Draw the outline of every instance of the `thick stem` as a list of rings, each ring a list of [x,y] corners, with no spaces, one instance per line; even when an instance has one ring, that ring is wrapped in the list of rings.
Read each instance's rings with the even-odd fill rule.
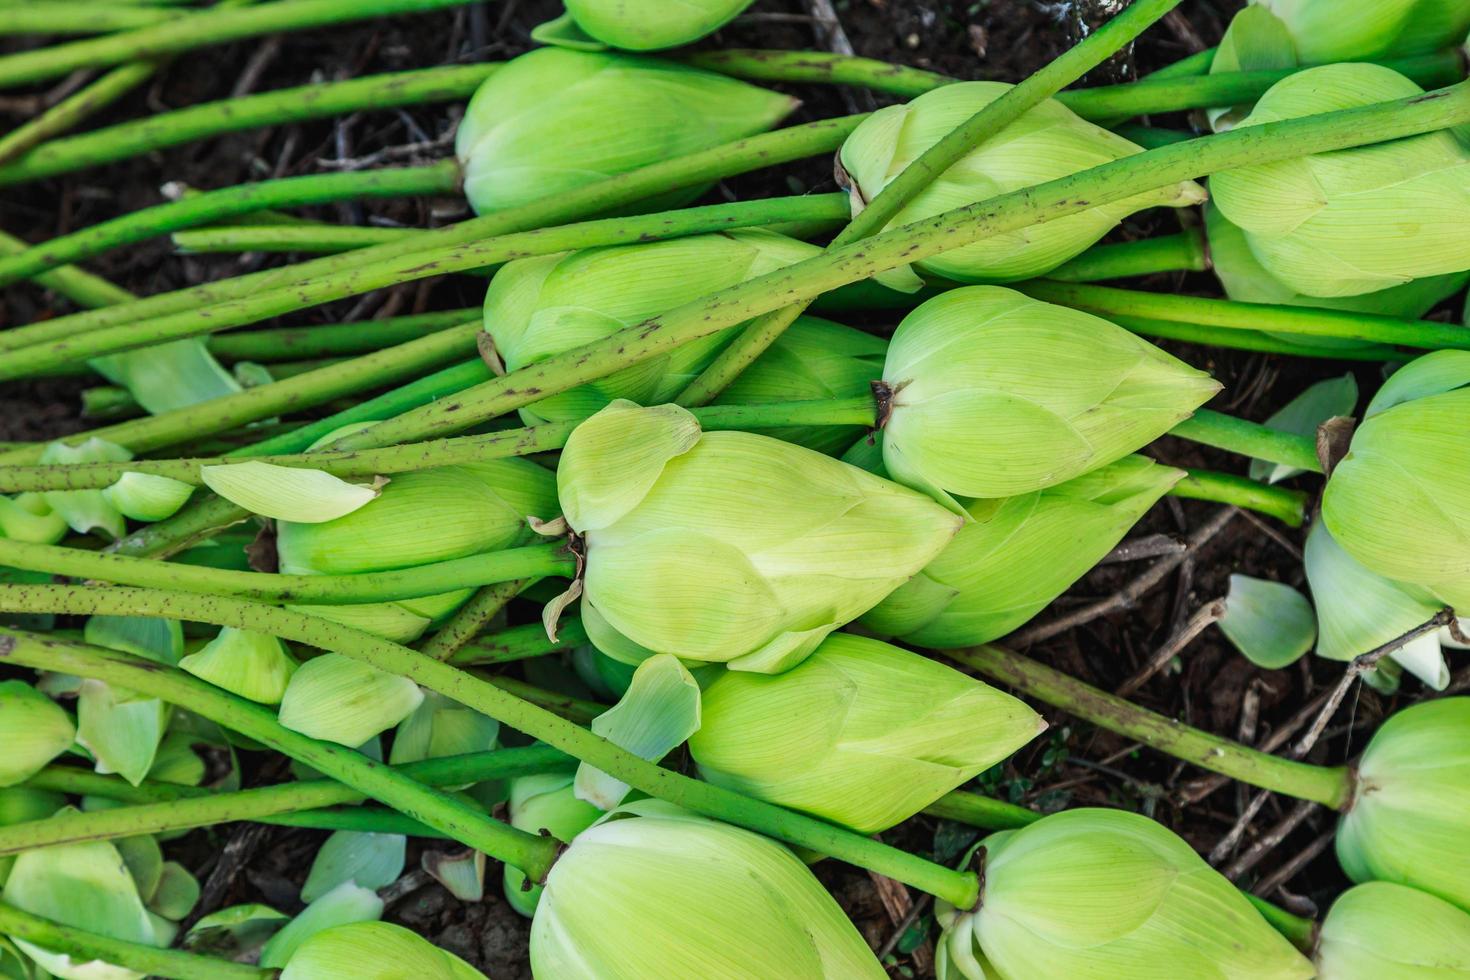
[[[1307,495],[1301,491],[1278,487],[1235,475],[1191,468],[1185,477],[1168,492],[1173,496],[1229,504],[1275,517],[1291,527],[1300,527],[1304,521]]]
[[[131,589],[91,589],[49,586],[0,586],[0,608],[12,611],[26,610],[98,614],[110,609],[130,615],[158,615],[261,631],[357,659],[415,682],[578,758],[648,794],[706,815],[825,854],[899,880],[964,908],[972,908],[978,896],[979,882],[973,873],[958,872],[822,821],[663,769],[586,730],[466,672],[370,634],[296,612],[223,598]],[[63,662],[49,669],[70,670]]]
[[[48,818],[0,827],[0,855],[58,844],[110,839],[188,829],[236,821],[275,823],[280,816],[361,803],[367,798],[349,786],[327,779],[290,782],[232,792],[151,782],[136,788],[120,779],[98,775],[72,767],[52,766],[26,782],[27,787],[120,800],[133,805],[103,810],[62,812]],[[569,768],[575,763],[566,754],[545,746],[530,746],[425,760],[394,767],[395,771],[426,785],[436,787],[454,786]]]
[[[440,9],[464,4],[467,0],[278,0],[255,7],[211,10],[174,17],[164,22],[104,37],[47,47],[0,58],[0,87],[13,87],[60,76],[78,69],[104,67],[130,61],[144,60],[267,34],[311,29],[340,23]]]
[[[713,51],[701,51],[683,55],[680,59],[688,64],[740,78],[755,81],[852,85],[903,97],[913,97],[957,81],[951,76],[867,58],[826,52],[755,49],[726,49]]]
[[[426,371],[474,355],[480,324],[478,319],[357,358],[169,412],[94,429],[64,440],[76,445],[94,436],[141,453],[229,429],[285,412],[296,412],[381,385],[402,381]],[[0,463],[36,462],[41,455],[38,449],[0,454]]]
[[[301,454],[267,455],[248,454],[253,458],[278,465],[313,468],[339,476],[368,476],[390,474],[547,452],[563,448],[577,422],[547,422],[536,426],[369,450],[320,450]],[[106,487],[128,472],[165,476],[198,486],[202,484],[201,467],[224,464],[247,453],[234,456],[170,460],[159,459],[106,463],[51,464],[36,466],[0,466],[0,492],[21,492],[25,490],[89,489]],[[706,406],[693,411],[703,428],[711,430],[751,429],[827,425],[873,425],[876,408],[870,395],[855,398],[741,405]]]
[[[875,195],[828,247],[828,254],[839,254],[844,247],[877,234],[944,172],[1037,105],[1087,73],[1137,37],[1143,30],[1178,4],[1180,0],[1139,0],[1087,38],[991,102],[919,155]],[[718,395],[792,324],[810,302],[810,298],[781,308],[775,308],[749,324],[675,400],[685,406],[706,404]]]
[[[147,208],[41,243],[18,255],[0,258],[0,287],[70,263],[87,260],[109,250],[181,229],[271,208],[286,208],[356,199],[454,194],[460,183],[460,167],[453,158],[426,166],[308,175],[269,180],[192,195],[169,203]],[[5,333],[0,333],[0,351],[12,346]]]
[[[1352,795],[1352,777],[1348,768],[1316,766],[1263,753],[1230,740],[1188,726],[1090,686],[1024,656],[994,645],[942,651],[944,656],[1042,702],[1058,708],[1105,729],[1198,766],[1257,787],[1316,802],[1335,810],[1346,806]]]
[[[278,975],[276,971],[181,951],[138,944],[90,932],[27,913],[11,905],[0,903],[0,933],[33,943],[44,949],[65,954],[78,964],[99,961],[129,968],[140,974],[183,980],[270,980]]]
[[[47,143],[0,167],[0,187],[83,169],[230,132],[336,116],[362,110],[380,110],[426,103],[464,101],[499,67],[494,63],[441,67],[368,76],[348,80],[313,84],[202,104],[104,128]]]
[[[332,254],[410,238],[421,233],[418,229],[390,227],[315,225],[296,226],[270,224],[266,225],[239,225],[203,228],[175,232],[171,237],[178,251],[185,254],[242,253],[246,252]]]
[[[1311,438],[1286,432],[1206,409],[1200,409],[1190,418],[1175,426],[1169,434],[1222,450],[1318,473],[1323,471],[1317,458],[1315,441]]]
[[[247,736],[464,843],[513,864],[534,880],[542,879],[554,859],[556,842],[511,828],[489,817],[479,808],[445,792],[431,789],[346,747],[314,739],[281,726],[271,710],[228,693],[178,669],[127,654],[0,628],[0,662],[91,678],[173,704]],[[160,617],[175,618],[174,610],[158,611]],[[178,602],[166,598],[159,608]]]
[[[444,625],[416,647],[420,652],[434,659],[444,661],[451,660],[456,652],[478,635],[509,602],[534,580],[513,580],[482,587]]]
[[[1204,271],[1210,267],[1202,229],[1195,227],[1179,233],[1115,244],[1095,246],[1048,274],[1050,278],[1060,281],[1085,282],[1151,275],[1162,272],[1187,271]]]
[[[947,794],[923,809],[925,814],[989,830],[1002,830],[1023,827],[1040,820],[1043,815],[1027,808],[962,790],[956,790]]]
[[[120,66],[0,138],[0,164],[7,163],[48,140],[72,129],[80,123],[149,79],[158,69],[157,62],[145,61]]]
[[[1310,956],[1314,951],[1318,936],[1319,925],[1313,920],[1297,916],[1266,900],[1243,890],[1242,893],[1268,923],[1293,944],[1300,951]]]
[[[134,6],[123,4],[51,2],[47,0],[29,0],[25,3],[4,8],[0,24],[0,36],[15,35],[83,35],[130,31],[179,19],[185,15],[185,11]]]
[[[386,287],[526,257],[600,245],[626,244],[801,219],[831,217],[845,212],[846,200],[840,193],[755,200],[629,217],[598,220],[504,235],[473,243],[439,247],[381,260],[244,298],[135,323],[69,334],[59,319],[0,333],[12,347],[0,366],[0,380],[18,378],[84,357],[93,357],[222,330]],[[369,255],[378,249],[369,249],[331,258],[348,259]],[[416,241],[427,241],[431,232]]]
[[[1470,82],[1451,88],[1392,102],[1234,130],[1135,155],[904,226],[740,283],[595,342],[570,350],[462,393],[447,412],[445,404],[427,406],[340,440],[336,448],[360,448],[439,436],[460,430],[765,313],[810,299],[834,288],[999,233],[1075,213],[1152,189],[1221,170],[1345,148],[1470,122]]]
[[[0,538],[0,565],[81,579],[151,588],[241,597],[258,601],[321,605],[385,602],[437,595],[462,589],[533,577],[557,576],[569,577],[576,573],[576,564],[563,543],[544,544],[487,553],[391,571],[333,575],[302,575],[263,573],[166,562]]]
[[[370,353],[478,319],[482,312],[473,307],[359,322],[229,333],[209,337],[205,344],[215,356],[226,361],[243,360],[267,363]]]
[[[73,267],[62,267],[36,277],[35,282],[85,308],[96,308],[133,301],[136,296],[102,278]],[[25,241],[0,232],[0,257],[24,252],[29,246]]]
[[[585,628],[578,617],[563,617],[558,624],[558,638],[554,641],[549,638],[544,627],[539,623],[511,627],[491,634],[475,638],[454,653],[449,662],[461,666],[484,665],[509,662],[537,657],[564,650],[569,650],[590,641]]]
[[[1393,346],[1378,344],[1339,348],[1317,344],[1292,342],[1284,335],[1257,331],[1151,319],[1114,313],[1106,315],[1107,319],[1139,335],[1162,339],[1177,340],[1207,346],[1248,350],[1299,357],[1376,362],[1408,360],[1412,356]]]
[[[1108,317],[1118,314],[1155,320],[1182,322],[1227,328],[1324,337],[1433,349],[1470,349],[1470,331],[1461,325],[1314,308],[1264,304],[1130,290],[1111,287],[1039,280],[1014,284],[1014,288],[1039,299]]]

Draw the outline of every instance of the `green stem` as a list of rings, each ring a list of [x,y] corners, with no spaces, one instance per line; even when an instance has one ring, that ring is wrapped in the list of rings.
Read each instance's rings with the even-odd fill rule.
[[[536,623],[512,627],[474,639],[454,653],[449,662],[459,666],[483,665],[510,662],[537,657],[564,650],[569,650],[589,642],[585,628],[578,617],[563,617],[558,624],[558,638],[555,642],[549,638],[543,625]]]
[[[991,102],[928,148],[886,184],[835,238],[826,251],[828,255],[842,254],[843,249],[878,233],[950,167],[1026,113],[1109,58],[1180,2],[1176,0],[1137,0],[1087,38]],[[789,327],[810,303],[810,297],[766,312],[749,324],[675,400],[685,406],[706,404],[718,395]]]
[[[513,864],[535,880],[542,879],[554,859],[556,842],[520,831],[490,818],[475,806],[445,792],[430,788],[349,748],[308,737],[281,726],[272,710],[228,693],[181,670],[116,651],[36,636],[0,627],[0,662],[91,678],[173,704],[247,736],[444,833],[462,843]],[[178,600],[191,598],[181,594],[163,593]],[[174,612],[161,612],[161,617],[174,618]]]
[[[1117,127],[1117,134],[1146,149],[1154,149],[1193,139],[1197,135],[1188,131],[1167,129],[1153,126],[1127,124]]]
[[[361,322],[228,333],[209,337],[205,343],[212,354],[223,360],[269,363],[370,353],[475,320],[482,314],[479,308],[472,307]]]
[[[382,74],[341,81],[326,82],[201,104],[48,142],[0,168],[0,186],[6,186],[138,156],[156,150],[232,132],[332,117],[357,111],[386,109],[427,103],[464,101],[499,67],[494,63],[452,66]]]
[[[1323,471],[1317,458],[1315,440],[1206,409],[1200,409],[1190,418],[1176,425],[1169,434],[1237,454],[1318,473]]]
[[[824,218],[846,213],[846,198],[838,193],[755,200],[636,216],[598,220],[503,235],[471,243],[437,247],[388,258],[242,298],[121,326],[98,328],[79,334],[68,331],[62,318],[0,333],[11,349],[0,365],[0,380],[18,378],[84,357],[93,357],[239,326],[389,286],[482,267],[525,256],[540,255],[593,246],[633,243],[806,218]],[[368,249],[319,261],[353,259],[372,254],[379,249]],[[415,241],[427,242],[432,232]]]
[[[1164,78],[1177,78],[1201,75],[1209,73],[1217,48],[1211,47],[1193,53],[1167,65],[1145,76],[1146,79],[1153,80]]]
[[[850,282],[997,234],[1081,211],[1162,186],[1222,170],[1344,148],[1454,126],[1470,120],[1470,82],[1448,89],[1370,106],[1242,128],[1135,155],[916,222],[748,280],[611,335],[477,386],[452,399],[453,411],[445,404],[428,405],[340,440],[333,448],[360,448],[434,437],[455,432],[771,311],[812,298]]]
[[[1116,314],[1165,321],[1184,322],[1224,328],[1327,337],[1429,349],[1470,349],[1470,331],[1462,325],[1315,308],[1251,303],[1199,297],[1128,290],[1112,287],[1036,280],[1012,285],[1016,289],[1042,300],[1110,317]],[[1191,145],[1179,144],[1156,153]]]
[[[962,790],[954,790],[923,809],[925,814],[989,830],[1002,830],[1019,828],[1040,820],[1043,815],[1027,808]]]
[[[1319,925],[1313,920],[1297,916],[1262,898],[1243,891],[1243,895],[1257,910],[1267,922],[1304,954],[1311,956],[1315,951],[1318,935]]]
[[[44,112],[0,137],[0,164],[6,163],[50,139],[66,132],[152,77],[158,68],[158,62],[144,61],[119,66]]]
[[[34,246],[21,254],[0,259],[0,287],[64,265],[89,259],[112,249],[189,227],[270,208],[295,207],[346,200],[453,194],[461,182],[458,162],[452,158],[432,165],[298,176],[251,183],[189,196],[169,203],[139,210]],[[0,333],[0,351],[10,346],[4,333]]]
[[[464,671],[378,637],[311,616],[287,610],[218,597],[129,589],[92,589],[50,586],[0,586],[0,608],[11,611],[44,611],[98,614],[111,609],[127,615],[157,615],[257,630],[357,659],[415,682],[588,763],[643,792],[695,811],[871,870],[945,899],[960,908],[972,908],[979,894],[976,875],[956,871],[831,824],[661,768],[588,731]],[[47,668],[80,673],[62,662]]]
[[[1049,278],[1060,281],[1084,282],[1151,275],[1162,272],[1185,271],[1206,271],[1210,265],[1202,229],[1196,227],[1176,234],[1159,236],[1130,242],[1095,246],[1049,273]]]
[[[681,56],[679,60],[698,67],[749,80],[862,86],[877,91],[904,97],[913,97],[959,80],[937,73],[862,57],[813,51],[794,51],[759,49],[727,49],[715,51],[701,51]]]
[[[594,719],[609,709],[606,705],[543,689],[520,679],[503,675],[491,675],[476,671],[466,671],[470,676],[483,681],[526,702],[585,728]]]
[[[467,0],[278,0],[255,7],[228,9],[215,8],[109,36],[47,47],[0,58],[0,87],[14,87],[64,75],[77,69],[105,67],[126,62],[150,59],[272,33],[305,30],[347,22],[435,10],[464,4]],[[80,8],[90,13],[90,5]]]
[[[943,651],[944,656],[1042,702],[1061,709],[1102,728],[1211,771],[1254,786],[1341,810],[1351,800],[1352,776],[1346,767],[1322,767],[1270,755],[1181,723],[1090,686],[1024,656],[996,646],[977,647]]]
[[[212,434],[285,412],[299,411],[382,384],[397,382],[474,354],[479,321],[439,331],[399,345],[292,377],[168,412],[95,429],[65,439],[74,445],[95,436],[141,453],[208,434]],[[37,462],[40,454],[35,450],[0,454],[0,463]]]
[[[331,605],[393,601],[437,595],[462,589],[532,577],[575,575],[576,564],[563,543],[542,544],[481,554],[397,570],[336,575],[274,574],[190,565],[0,538],[0,565],[81,579],[142,587],[242,597],[258,601],[302,604]]]
[[[33,943],[44,949],[68,955],[77,963],[102,962],[129,968],[140,974],[183,980],[269,980],[277,976],[277,971],[181,951],[138,944],[90,932],[30,914],[11,905],[0,903],[0,933]]]
[[[123,4],[50,2],[46,0],[29,0],[24,4],[4,8],[0,21],[0,36],[27,35],[82,35],[129,31],[179,19],[185,15],[183,11],[132,6]]]
[[[1259,512],[1276,518],[1291,527],[1299,527],[1304,523],[1307,495],[1300,491],[1275,486],[1235,475],[1197,469],[1188,469],[1186,477],[1169,490],[1171,496],[1228,504]]]
[[[454,654],[481,632],[532,580],[515,580],[481,587],[473,597],[456,611],[450,619],[417,647],[420,652],[436,660],[447,661],[454,659]]]
[[[85,308],[95,308],[129,302],[136,298],[133,294],[99,277],[74,267],[61,267],[36,277],[35,282]],[[25,241],[0,232],[0,256],[19,254],[30,247]]]
[[[248,454],[253,458],[276,465],[304,467],[343,476],[374,476],[548,452],[562,448],[577,422],[548,422],[536,426],[498,431],[485,434],[364,450],[321,450],[300,454],[264,455]],[[0,466],[0,492],[47,489],[90,489],[106,487],[129,471],[164,476],[195,485],[202,484],[201,467],[231,463],[231,456],[171,460],[158,459],[30,466]],[[855,398],[741,405],[707,406],[693,410],[702,427],[711,430],[775,428],[823,425],[873,425],[875,406],[870,395]]]
[[[36,848],[92,840],[107,840],[188,829],[236,821],[275,823],[278,817],[330,807],[361,804],[367,797],[347,785],[327,779],[305,780],[231,792],[155,783],[137,788],[143,791],[119,796],[127,782],[98,776],[72,767],[51,766],[26,783],[27,787],[122,800],[133,805],[102,810],[61,812],[49,818],[0,827],[0,856]],[[393,767],[394,771],[428,786],[447,787],[569,768],[573,761],[563,753],[549,747],[533,746],[430,759]]]
[[[1289,335],[1270,334],[1257,331],[1151,319],[1121,314],[1108,314],[1106,318],[1134,333],[1149,337],[1183,341],[1206,346],[1248,350],[1299,357],[1377,362],[1409,360],[1409,356],[1398,348],[1381,344],[1347,347],[1330,347],[1319,344],[1297,343],[1284,338]]]
[[[180,253],[191,254],[261,252],[266,253],[298,253],[333,254],[406,239],[420,234],[420,230],[407,228],[318,225],[301,226],[267,225],[232,225],[174,232],[171,238]]]

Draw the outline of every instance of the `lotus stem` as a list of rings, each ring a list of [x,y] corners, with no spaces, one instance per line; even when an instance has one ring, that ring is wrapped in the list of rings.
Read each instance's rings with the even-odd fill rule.
[[[208,348],[216,357],[229,361],[242,360],[267,363],[370,353],[474,320],[482,313],[477,307],[458,309],[359,322],[229,333],[210,337],[205,341]]]
[[[220,597],[135,589],[93,589],[53,586],[0,586],[0,607],[9,611],[70,611],[79,614],[101,614],[112,608],[130,615],[160,615],[260,631],[350,657],[406,678],[573,756],[646,793],[709,816],[878,872],[967,909],[975,905],[980,886],[974,873],[956,871],[831,824],[680,775],[630,753],[576,725],[464,671],[378,637],[303,613]],[[62,662],[46,668],[79,673]]]
[[[1017,284],[1015,288],[1036,298],[1111,318],[1114,314],[1227,328],[1346,339],[1427,349],[1470,349],[1470,331],[1461,325],[1306,307],[1248,303],[1219,299],[1145,292],[1111,287],[1039,280]]]
[[[484,586],[451,616],[449,620],[418,646],[418,651],[436,660],[447,661],[452,659],[454,654],[481,632],[516,596],[535,580],[516,580]]]
[[[37,146],[71,129],[152,77],[158,67],[157,62],[143,61],[119,66],[44,112],[0,137],[0,164],[7,163]]]
[[[862,57],[814,51],[793,51],[758,49],[725,49],[713,51],[701,51],[681,56],[679,60],[697,67],[753,81],[852,85],[902,97],[913,97],[959,80],[943,74]]]
[[[292,253],[333,254],[411,238],[422,233],[419,229],[389,227],[315,225],[291,226],[276,225],[237,225],[186,230],[173,233],[172,240],[179,252],[189,254],[262,252],[267,253]]]
[[[1319,473],[1323,469],[1317,458],[1315,441],[1311,438],[1289,433],[1206,409],[1200,409],[1190,418],[1176,425],[1170,434],[1226,451]]]
[[[281,726],[272,710],[228,693],[178,669],[116,651],[0,628],[0,661],[41,670],[59,671],[102,681],[182,707],[251,738],[432,827],[465,844],[507,861],[537,880],[544,876],[554,858],[556,841],[519,831],[489,817],[480,808],[443,791],[435,790],[343,746],[314,739]],[[172,619],[174,611],[158,614]]]
[[[8,55],[0,59],[0,88],[18,86],[57,77],[79,69],[101,67],[154,58],[267,34],[312,29],[346,22],[436,10],[465,4],[464,0],[277,0],[254,7],[217,9],[173,17],[161,23],[102,37]],[[77,8],[90,13],[90,4]]]
[[[85,35],[129,31],[179,19],[185,15],[184,11],[118,4],[50,2],[46,0],[30,0],[26,3],[6,8],[4,19],[0,23],[0,36],[23,35]]]
[[[494,63],[433,68],[373,75],[351,80],[318,83],[197,105],[52,141],[0,167],[0,186],[7,186],[138,156],[149,152],[231,132],[331,117],[356,111],[386,109],[426,103],[464,101],[499,66]]]
[[[886,185],[828,246],[827,255],[840,254],[845,247],[877,234],[936,179],[976,147],[997,134],[1021,116],[1116,53],[1178,4],[1180,0],[1137,0],[1088,37],[997,98],[924,151]],[[719,394],[790,326],[816,295],[766,311],[739,334],[675,400],[688,407],[707,403]]]
[[[1270,755],[1178,722],[1086,684],[1024,656],[993,645],[942,651],[942,655],[1035,699],[1065,711],[1102,728],[1208,770],[1254,786],[1340,810],[1351,800],[1353,779],[1348,768],[1318,766]]]
[[[1304,523],[1307,495],[1300,491],[1274,486],[1239,476],[1191,468],[1185,477],[1169,491],[1170,495],[1188,499],[1205,500],[1232,505],[1272,516],[1291,527],[1299,527]]]
[[[1338,348],[1317,344],[1292,342],[1287,334],[1265,333],[1259,331],[1153,319],[1114,313],[1107,315],[1107,319],[1139,335],[1162,339],[1177,340],[1207,346],[1247,350],[1298,357],[1376,362],[1409,360],[1411,356],[1396,347],[1380,344]]]
[[[99,961],[129,968],[140,974],[183,980],[270,980],[277,975],[277,971],[181,951],[138,944],[90,932],[37,916],[0,902],[0,933],[33,943],[42,948],[67,955],[80,963]]]
[[[74,767],[50,766],[25,784],[32,788],[118,800],[132,805],[102,810],[65,812],[43,819],[0,827],[0,854],[11,854],[39,847],[175,831],[236,821],[279,823],[280,819],[329,807],[361,804],[367,797],[348,786],[332,780],[304,780],[231,792],[165,783],[146,783],[137,788],[118,778],[98,775]],[[445,787],[571,768],[575,763],[565,754],[543,745],[428,759],[392,768],[426,786]]]
[[[133,294],[102,278],[77,268],[68,266],[54,269],[35,278],[36,284],[51,290],[85,308],[97,308],[131,301],[136,298]],[[0,232],[0,257],[22,253],[30,247],[25,241]]]
[[[21,254],[0,258],[0,287],[67,264],[87,260],[106,251],[173,231],[271,208],[295,207],[355,199],[442,195],[456,192],[460,181],[459,163],[451,158],[432,165],[298,176],[268,180],[187,196],[180,200],[139,210],[34,246]]]
[[[1042,818],[1042,814],[1022,806],[1015,805],[967,791],[957,790],[947,794],[924,809],[925,814],[989,830],[1005,830],[1026,826]]]
[[[1310,956],[1314,953],[1318,934],[1319,924],[1313,920],[1295,915],[1268,901],[1248,892],[1241,891],[1268,923],[1300,950]]]
[[[589,639],[580,619],[575,617],[565,617],[558,623],[558,638],[554,641],[549,638],[544,627],[539,623],[512,627],[475,638],[454,653],[448,662],[460,666],[468,666],[504,663],[533,658],[564,650],[568,650],[587,643]]]
[[[1195,227],[1179,233],[1121,243],[1095,246],[1049,273],[1049,278],[1060,281],[1084,282],[1144,276],[1162,272],[1187,271],[1204,271],[1211,268],[1202,229]]]

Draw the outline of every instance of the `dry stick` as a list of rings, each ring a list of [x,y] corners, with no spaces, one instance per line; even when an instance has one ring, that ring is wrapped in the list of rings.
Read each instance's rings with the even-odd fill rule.
[[[889,182],[829,245],[829,253],[878,233],[944,172],[1023,115],[1112,56],[1181,1],[1177,0],[1138,0],[1090,36],[1006,92],[927,149]],[[714,398],[783,333],[810,304],[809,298],[760,315],[675,399],[682,406],[702,405]]]
[[[1143,595],[1158,584],[1189,555],[1199,549],[1223,529],[1239,511],[1232,506],[1222,509],[1190,536],[1182,550],[1161,559],[1113,595],[1050,621],[1024,629],[1006,638],[1006,642],[1014,646],[1026,646],[1046,640],[1107,614],[1129,608]]]
[[[1159,533],[1123,541],[1099,561],[1099,565],[1123,563],[1177,554],[1186,550],[1186,543],[1171,535]]]
[[[1305,849],[1281,866],[1272,874],[1258,883],[1252,891],[1256,895],[1265,895],[1269,894],[1294,877],[1309,863],[1324,852],[1332,843],[1336,835],[1334,830],[1329,830],[1317,838]]]
[[[1279,822],[1263,835],[1222,873],[1233,882],[1253,868],[1294,830],[1319,809],[1318,805],[1309,801],[1300,801]],[[1209,856],[1212,864],[1218,863],[1225,855],[1216,856],[1217,847]]]
[[[1117,688],[1114,693],[1120,697],[1127,697],[1158,673],[1195,638],[1212,624],[1219,621],[1226,613],[1225,599],[1215,599],[1199,608],[1191,618],[1176,632],[1160,645],[1142,668]]]

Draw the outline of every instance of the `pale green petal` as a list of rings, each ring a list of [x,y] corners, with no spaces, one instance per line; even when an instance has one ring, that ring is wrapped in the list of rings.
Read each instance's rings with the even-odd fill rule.
[[[6,749],[0,756],[0,787],[13,786],[31,777],[72,745],[76,737],[76,728],[67,712],[41,692],[19,680],[0,681],[0,742]]]
[[[346,882],[351,882],[362,888],[376,890],[391,884],[403,871],[406,858],[406,836],[399,834],[338,831],[329,836],[319,849],[300,892],[301,901],[310,904]]]
[[[577,798],[574,787],[574,772],[541,773],[518,777],[510,782],[508,806],[509,821],[515,828],[535,833],[547,833],[566,844],[604,815],[600,809]],[[530,917],[535,911],[543,888],[539,885],[531,885],[520,870],[507,863],[503,869],[504,895],[509,904],[523,916]]]
[[[616,705],[593,720],[590,726],[593,732],[633,754],[650,761],[661,759],[697,731],[700,725],[700,688],[687,669],[672,655],[662,654],[644,661],[635,671],[629,689]],[[575,786],[576,796],[604,810],[611,810],[620,803],[630,788],[627,784],[583,762],[578,769]]]
[[[1234,573],[1230,578],[1225,614],[1216,624],[1236,648],[1251,662],[1264,669],[1279,669],[1290,665],[1312,648],[1317,636],[1316,617],[1310,604],[1300,592],[1286,584]]]
[[[290,679],[297,667],[295,660],[287,653],[284,644],[276,636],[224,627],[217,636],[197,652],[184,657],[178,664],[181,668],[230,692],[263,704],[279,704]]]
[[[0,496],[0,536],[29,543],[53,544],[60,541],[67,533],[68,527],[66,520],[46,502],[45,497],[38,493],[23,493],[12,497]]]
[[[188,916],[199,900],[201,889],[199,882],[187,869],[177,862],[167,861],[162,864],[160,880],[148,902],[149,908],[158,915],[170,920],[181,920]]]
[[[376,485],[353,484],[322,471],[306,468],[288,467],[256,461],[201,467],[200,474],[203,481],[211,490],[240,507],[262,516],[299,523],[316,524],[334,520],[356,511],[378,497],[380,490]]]
[[[396,980],[412,976],[416,980],[487,980],[481,973],[404,927],[384,922],[357,922],[319,931],[299,943],[287,962],[280,980]]]
[[[324,654],[305,662],[291,677],[279,709],[279,721],[285,726],[306,735],[351,747],[358,745],[404,720],[423,700],[423,691],[412,680],[385,672],[360,661],[336,654]]]
[[[401,722],[395,734],[389,762],[396,765],[427,759],[489,751],[497,747],[500,725],[496,720],[433,692],[425,692],[424,699],[414,711]]]
[[[84,641],[90,645],[107,647],[171,666],[177,665],[183,653],[183,637],[181,623],[177,620],[149,617],[98,615],[89,618],[84,629]]]
[[[258,961],[263,968],[280,968],[286,966],[298,950],[313,937],[327,930],[347,924],[376,921],[382,916],[384,902],[372,891],[347,882],[340,885],[315,901],[277,932],[265,945]]]
[[[157,699],[134,700],[128,692],[121,691],[101,681],[86,679],[82,683],[77,706],[77,741],[95,756],[95,769],[101,773],[115,773],[137,786],[148,774],[168,721],[169,705]]]
[[[103,499],[128,518],[149,522],[161,521],[178,511],[193,493],[194,486],[167,477],[138,473],[126,473],[115,483],[101,491]]]
[[[121,537],[125,530],[123,515],[103,497],[101,490],[79,490],[75,491],[48,491],[41,494],[46,504],[62,517],[76,533],[86,534],[98,529],[114,539]],[[52,442],[45,447],[39,461],[44,464],[59,463],[122,462],[132,459],[132,453],[123,447],[92,436],[81,444],[74,446],[61,442]]]
[[[661,475],[668,461],[690,450],[702,436],[697,420],[687,410],[673,404],[643,409],[630,402],[615,402],[576,428],[563,451],[557,477],[561,510],[573,528],[583,533],[599,530],[613,524],[641,501]]]

